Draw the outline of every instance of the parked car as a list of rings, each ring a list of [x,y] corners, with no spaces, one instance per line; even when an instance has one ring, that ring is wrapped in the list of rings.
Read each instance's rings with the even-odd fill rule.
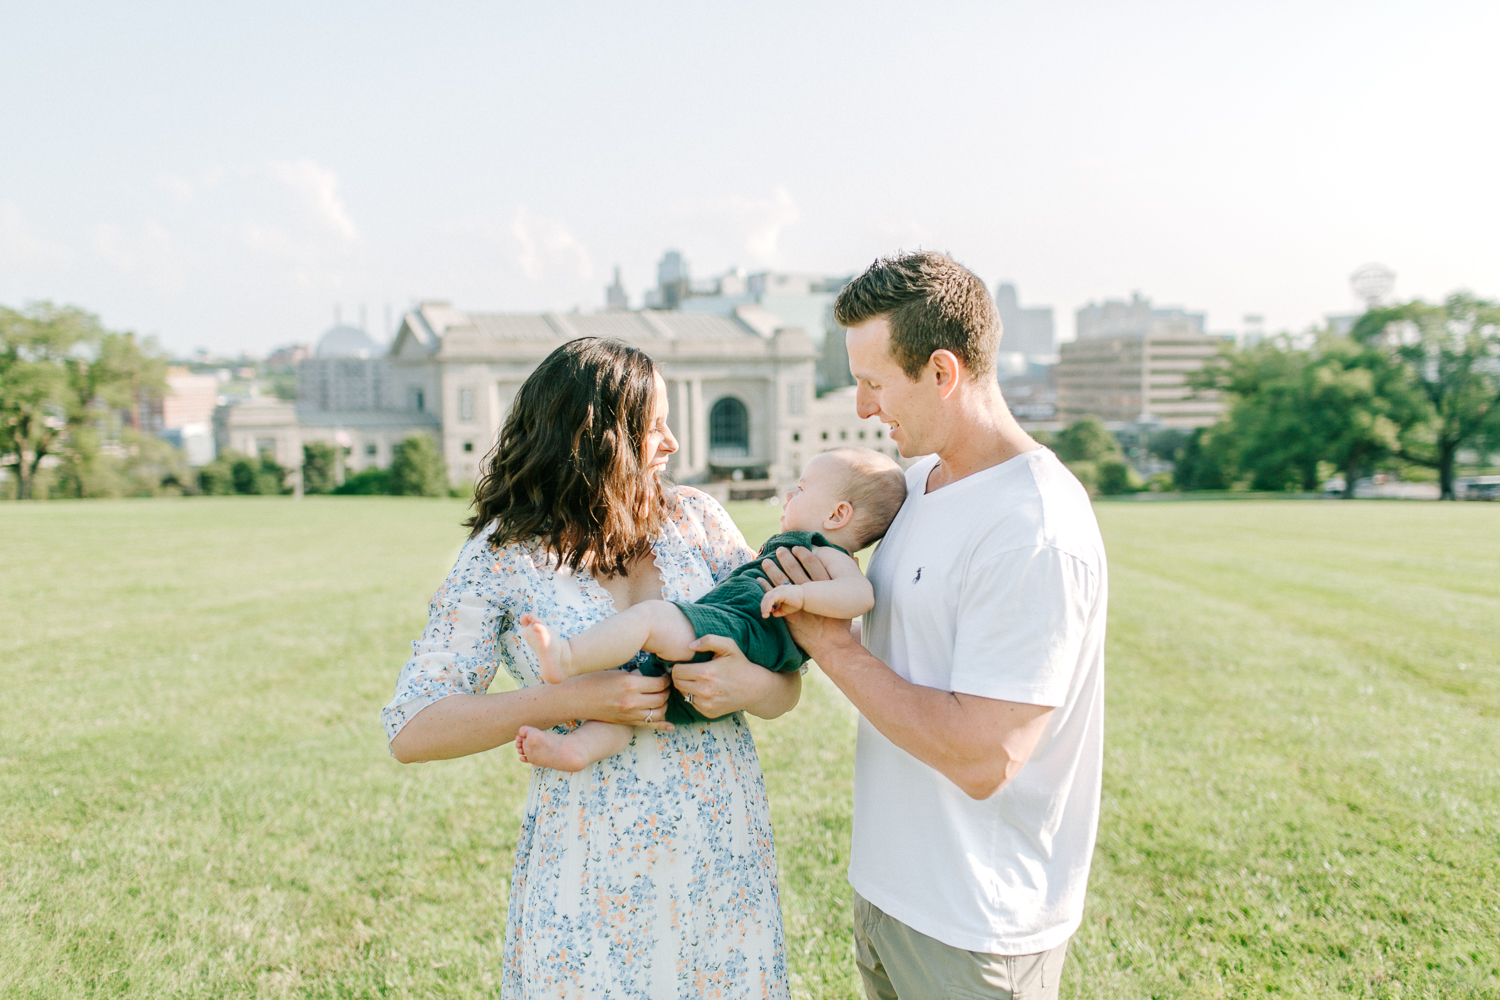
[[[1500,500],[1500,475],[1474,477],[1462,481],[1463,488],[1454,491],[1468,500]]]

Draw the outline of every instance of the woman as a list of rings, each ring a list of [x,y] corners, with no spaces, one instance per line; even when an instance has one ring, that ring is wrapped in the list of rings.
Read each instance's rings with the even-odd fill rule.
[[[534,768],[518,845],[507,921],[502,993],[507,997],[757,997],[789,996],[769,810],[754,744],[740,710],[770,719],[792,708],[800,696],[800,678],[755,668],[726,639],[705,638],[715,660],[678,667],[670,679],[614,670],[553,685],[541,684],[533,654],[516,629],[521,613],[534,613],[567,636],[643,599],[694,600],[754,553],[720,505],[695,489],[664,487],[659,477],[677,444],[668,428],[665,384],[649,356],[620,342],[585,337],[556,349],[524,383],[477,489],[471,537],[432,602],[430,621],[383,715],[394,756],[406,763],[478,753],[512,741],[521,726],[554,727],[589,717],[641,727],[627,750],[574,774]],[[716,721],[674,729],[662,720],[669,681]],[[501,665],[520,687],[515,692],[484,693]]]

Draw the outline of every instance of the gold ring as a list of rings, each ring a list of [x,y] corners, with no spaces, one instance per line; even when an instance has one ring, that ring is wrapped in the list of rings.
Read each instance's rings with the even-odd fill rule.
[[[684,693],[684,699],[687,705],[691,706],[693,703],[693,698],[691,694]]]

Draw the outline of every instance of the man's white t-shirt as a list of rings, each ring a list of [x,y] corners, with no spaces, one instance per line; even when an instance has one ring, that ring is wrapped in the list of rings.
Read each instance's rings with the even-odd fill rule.
[[[861,716],[858,729],[850,883],[863,898],[917,931],[961,949],[1012,956],[1049,950],[1065,942],[1079,926],[1098,819],[1102,769],[1106,566],[1102,542],[1087,492],[1050,450],[1031,451],[927,494],[924,488],[937,456],[919,461],[907,472],[908,497],[869,564],[876,605],[863,619],[863,642],[871,653],[912,684],[988,698],[1054,707],[1031,757],[1004,789],[978,802],[941,774],[891,743]]]

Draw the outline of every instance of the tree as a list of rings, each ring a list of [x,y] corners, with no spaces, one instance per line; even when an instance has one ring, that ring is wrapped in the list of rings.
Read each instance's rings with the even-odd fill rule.
[[[1140,488],[1139,478],[1124,460],[1118,441],[1096,417],[1085,417],[1075,422],[1057,434],[1050,442],[1052,449],[1092,495],[1112,495],[1135,492]]]
[[[143,405],[162,398],[166,391],[166,360],[151,339],[139,344],[134,333],[116,333],[104,331],[100,339],[94,362],[81,371],[85,379],[79,393],[80,398],[100,401],[110,408],[127,413],[132,429],[138,432],[142,429],[141,409]]]
[[[1248,474],[1253,490],[1281,491],[1289,488],[1310,491],[1318,488],[1317,466],[1321,458],[1320,445],[1309,424],[1308,377],[1309,352],[1294,349],[1284,339],[1264,342],[1244,352],[1229,347],[1187,380],[1195,390],[1216,389],[1230,402],[1227,414],[1212,431],[1222,473],[1227,465],[1236,479]]]
[[[1052,448],[1063,462],[1096,461],[1121,454],[1118,442],[1096,417],[1084,417],[1058,433]]]
[[[58,307],[44,301],[21,311],[0,308],[0,454],[15,455],[20,499],[34,497],[37,471],[48,456],[61,457],[69,467],[61,477],[75,495],[86,496],[101,433],[116,435],[111,416],[121,410],[128,412],[133,426],[139,428],[141,403],[161,398],[166,389],[165,364],[152,343],[138,344],[133,334],[107,332],[93,315],[72,307]]]
[[[1181,491],[1229,490],[1234,484],[1238,470],[1234,460],[1235,447],[1231,433],[1219,434],[1219,428],[1196,428],[1175,454],[1173,476],[1175,487]]]
[[[1399,453],[1406,460],[1438,469],[1442,499],[1455,499],[1454,485],[1457,454],[1461,448],[1486,436],[1500,409],[1500,304],[1460,292],[1450,295],[1441,306],[1418,301],[1369,311],[1357,321],[1351,337],[1386,354],[1399,368],[1402,382],[1424,401],[1428,419],[1400,436]]]
[[[313,441],[303,446],[304,458],[302,469],[304,492],[309,494],[328,493],[333,490],[337,476],[339,453],[332,444],[322,441]]]
[[[1231,404],[1227,414],[1210,436],[1217,449],[1216,471],[1210,475],[1201,438],[1193,455],[1184,450],[1189,467],[1183,475],[1218,480],[1249,474],[1252,489],[1316,491],[1319,463],[1330,462],[1345,473],[1345,496],[1350,498],[1361,471],[1397,451],[1400,435],[1423,420],[1419,402],[1404,388],[1398,371],[1384,353],[1324,330],[1307,349],[1297,348],[1283,337],[1242,352],[1230,348],[1189,379],[1193,387],[1218,389]]]
[[[332,493],[336,495],[387,495],[391,493],[389,469],[367,468],[351,475],[347,475],[343,483],[333,489]]]
[[[258,460],[243,456],[238,457],[232,464],[230,470],[235,493],[246,495],[278,495],[286,491],[284,486],[286,470],[278,464],[267,454],[263,454]]]
[[[1423,422],[1424,416],[1420,400],[1411,393],[1387,355],[1340,336],[1320,338],[1308,369],[1308,421],[1324,458],[1340,469],[1344,478],[1344,499],[1354,498],[1355,483],[1363,471],[1378,461],[1399,452],[1402,434]]]
[[[449,487],[446,465],[432,438],[427,435],[419,434],[408,437],[395,449],[389,471],[389,486],[391,494],[418,496],[447,496]]]
[[[61,450],[77,401],[73,390],[72,369],[83,363],[76,349],[96,339],[100,332],[96,319],[76,309],[59,309],[44,303],[23,312],[0,308],[0,452],[15,455],[19,499],[32,498],[37,471],[45,458]]]
[[[241,460],[248,461],[248,457],[238,452],[226,449],[213,461],[200,468],[198,474],[198,483],[201,494],[213,496],[230,495],[235,494],[234,468]]]

